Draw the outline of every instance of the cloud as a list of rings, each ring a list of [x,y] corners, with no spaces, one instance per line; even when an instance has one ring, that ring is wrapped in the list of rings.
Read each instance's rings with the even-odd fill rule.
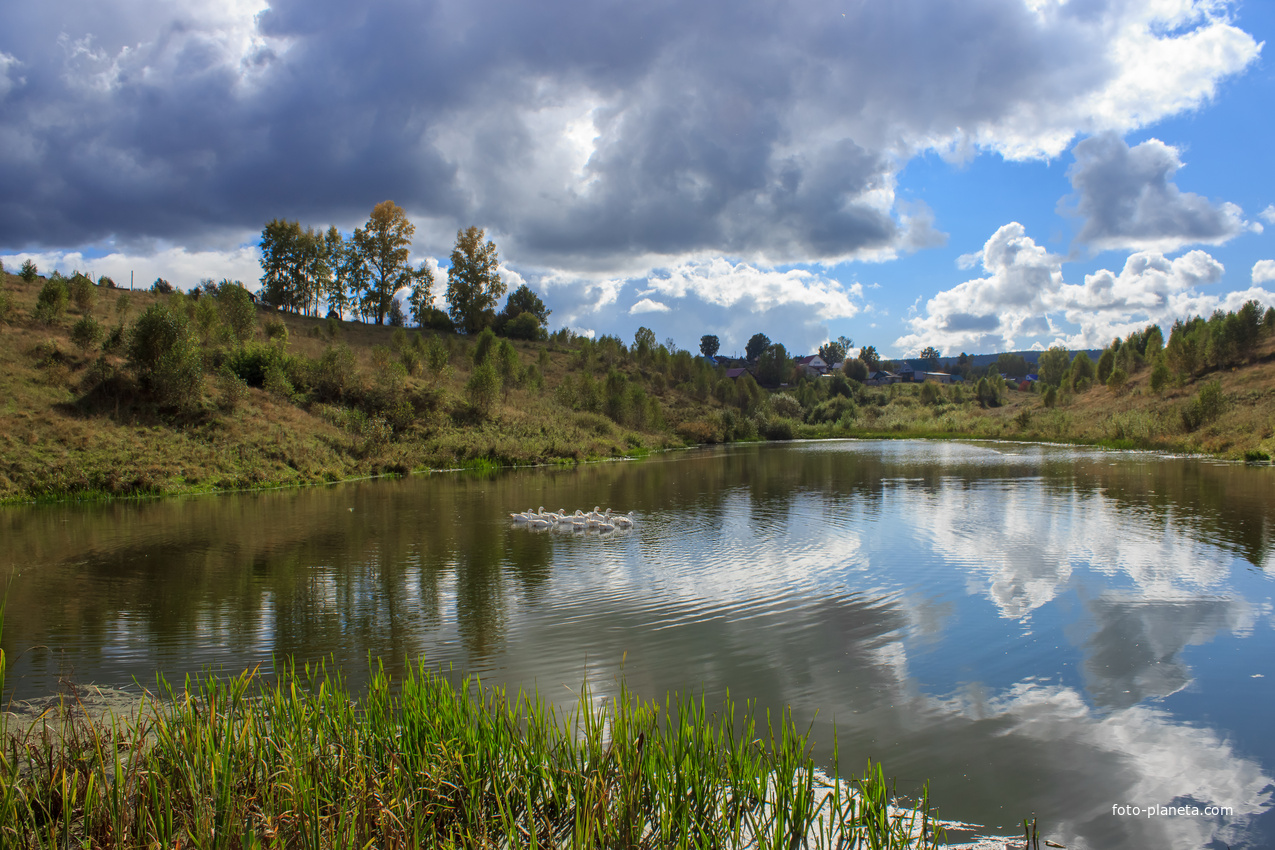
[[[671,308],[664,304],[648,298],[644,298],[633,305],[629,310],[629,314],[635,314],[655,312],[669,312]]]
[[[702,334],[711,333],[721,337],[723,354],[743,347],[750,335],[762,330],[773,337],[779,328],[784,336],[774,338],[795,352],[812,350],[829,337],[827,322],[856,316],[862,310],[863,286],[858,283],[846,285],[818,271],[804,268],[779,270],[719,259],[687,262],[640,278],[619,278],[600,281],[563,272],[528,276],[529,284],[542,291],[546,305],[554,311],[554,321],[571,328],[592,327],[599,333],[629,337],[633,330],[631,316],[644,314],[654,320],[653,329],[660,340],[670,337],[694,351]]]
[[[1103,268],[1085,277],[1083,284],[1065,284],[1062,273],[1062,258],[1048,252],[1027,236],[1021,223],[1013,222],[1002,227],[988,240],[979,256],[987,276],[966,281],[929,299],[923,313],[908,319],[909,332],[894,341],[904,352],[914,352],[933,344],[947,355],[962,351],[977,353],[1024,349],[1039,345],[1060,344],[1072,349],[1103,347],[1113,339],[1154,323],[1166,329],[1175,319],[1211,314],[1215,309],[1235,310],[1250,298],[1275,307],[1275,294],[1256,286],[1215,296],[1199,290],[1219,282],[1225,270],[1220,262],[1200,249],[1171,260],[1156,251],[1132,253],[1118,273]]]
[[[571,0],[532,7],[509,0],[343,3],[332,0],[241,0],[223,3],[70,0],[60,5],[8,4],[0,13],[0,31],[24,33],[5,53],[5,121],[0,130],[0,230],[8,250],[159,239],[186,244],[216,233],[252,232],[276,216],[350,229],[387,197],[434,225],[418,230],[418,250],[441,255],[448,246],[420,241],[477,222],[499,237],[506,256],[524,265],[613,279],[717,253],[761,265],[888,258],[942,241],[926,209],[898,204],[894,189],[900,168],[916,153],[934,149],[952,156],[988,149],[1012,158],[1056,157],[1077,133],[1129,130],[1207,102],[1221,80],[1250,66],[1261,49],[1216,0],[1024,4],[1021,0],[978,0],[917,10],[907,3],[843,5],[817,0],[798,13],[758,0],[710,0],[691,9],[665,4],[614,6]]]
[[[1271,224],[1275,224],[1275,205],[1268,205],[1259,215],[1262,219]]]
[[[1275,281],[1275,260],[1259,260],[1253,266],[1251,275],[1252,283],[1257,284],[1273,281]]]
[[[45,276],[56,270],[68,275],[77,270],[96,277],[105,275],[113,279],[118,286],[128,288],[131,276],[136,288],[148,288],[156,278],[162,277],[182,289],[194,288],[204,278],[240,280],[251,289],[257,288],[261,274],[258,251],[255,245],[224,251],[197,251],[178,246],[162,246],[149,253],[131,253],[115,252],[98,257],[91,257],[75,251],[24,252],[0,256],[6,268],[16,269],[27,259],[31,259]]]
[[[1189,244],[1221,244],[1250,229],[1262,227],[1244,221],[1240,207],[1230,203],[1214,203],[1197,194],[1181,191],[1171,180],[1183,164],[1177,149],[1153,138],[1131,148],[1115,132],[1108,132],[1079,142],[1074,149],[1075,162],[1068,173],[1078,198],[1073,209],[1060,204],[1060,211],[1075,213],[1085,221],[1076,240],[1096,250],[1118,249],[1172,251]]]

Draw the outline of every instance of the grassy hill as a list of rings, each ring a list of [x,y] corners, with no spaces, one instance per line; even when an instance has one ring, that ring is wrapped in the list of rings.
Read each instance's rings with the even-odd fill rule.
[[[241,340],[230,333],[219,299],[111,289],[80,279],[57,281],[68,297],[52,305],[48,280],[4,274],[0,298],[0,501],[107,495],[142,495],[303,484],[430,469],[580,461],[619,457],[703,442],[845,436],[979,437],[1078,442],[1266,460],[1275,450],[1275,340],[1264,337],[1251,364],[1214,372],[1151,393],[1147,370],[1135,371],[1118,393],[1103,387],[1059,393],[1053,408],[1037,393],[1004,388],[987,407],[971,388],[904,385],[875,388],[827,377],[768,392],[748,379],[733,382],[688,352],[638,351],[613,339],[588,340],[561,333],[544,342],[491,340],[485,384],[473,357],[483,338],[313,318],[253,308]],[[151,362],[134,341],[145,322],[151,333],[184,333],[188,382],[175,390],[157,376],[168,355]]]

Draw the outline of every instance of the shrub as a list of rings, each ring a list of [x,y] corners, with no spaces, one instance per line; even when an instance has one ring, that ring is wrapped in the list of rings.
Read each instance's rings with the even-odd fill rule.
[[[82,313],[90,311],[93,307],[96,300],[96,289],[92,281],[86,276],[77,272],[71,278],[69,284],[69,294],[77,309]]]
[[[103,332],[101,325],[90,315],[85,315],[74,324],[71,333],[71,339],[82,351],[86,352],[96,346],[102,338]]]
[[[46,281],[38,294],[36,307],[34,315],[36,320],[46,324],[53,324],[59,320],[66,311],[68,299],[67,291],[62,279],[56,275]]]
[[[282,362],[277,360],[270,363],[265,373],[263,387],[267,392],[276,397],[288,401],[293,401],[296,396],[296,391],[286,372]]]
[[[228,412],[236,409],[247,399],[248,385],[228,368],[224,366],[217,376],[217,383],[220,396],[221,407]]]
[[[1150,375],[1150,388],[1153,393],[1157,394],[1161,393],[1171,377],[1171,373],[1167,364],[1165,357],[1159,356],[1155,358]]]
[[[188,319],[181,313],[171,309],[164,303],[152,304],[140,317],[130,333],[128,352],[129,363],[144,388],[151,393],[159,404],[184,409],[193,408],[202,396],[203,382],[202,361],[198,347],[192,338]]]
[[[501,391],[501,381],[494,364],[486,360],[475,368],[465,386],[466,393],[472,407],[484,417],[489,416],[497,398]]]
[[[520,374],[521,364],[518,354],[511,343],[507,340],[501,340],[497,348],[495,360],[506,392],[517,380]]]
[[[1109,348],[1104,350],[1098,361],[1096,368],[1096,377],[1098,382],[1105,385],[1115,367],[1115,353]]]
[[[129,292],[123,290],[116,299],[115,310],[118,319],[124,320],[131,306],[131,298]]]
[[[153,283],[151,287],[151,291],[158,294],[171,294],[175,291],[175,287],[170,282],[160,276]]]
[[[98,278],[97,284],[99,287],[104,288],[115,289],[117,285],[115,281],[110,276],[103,275]]]
[[[38,275],[38,268],[34,262],[29,258],[21,265],[19,274],[22,279],[28,283],[33,283]]]
[[[1052,386],[1048,386],[1045,391],[1042,400],[1045,407],[1051,409],[1057,406],[1058,392],[1056,388]]]
[[[781,393],[771,397],[769,402],[771,412],[778,417],[793,419],[801,418],[803,413],[802,405],[791,394]]]
[[[763,420],[759,429],[762,436],[769,440],[791,440],[794,436],[794,423],[791,419],[784,417],[774,417]]]
[[[289,340],[289,332],[286,323],[280,318],[275,317],[267,320],[264,324],[264,328],[267,338],[281,347],[286,347]]]
[[[862,359],[847,357],[843,362],[842,370],[847,379],[861,383],[867,380],[869,376],[869,370],[867,365]]]
[[[932,405],[937,404],[941,397],[941,392],[937,384],[933,381],[926,381],[921,384],[919,395],[920,399],[923,404]]]
[[[215,299],[222,323],[228,328],[232,337],[241,345],[251,339],[255,331],[257,319],[257,309],[246,289],[236,283],[224,281],[218,287]]]
[[[321,401],[341,401],[354,386],[356,381],[356,365],[354,352],[347,345],[338,345],[327,348],[320,357],[311,363],[311,385],[316,398]]]
[[[852,399],[841,396],[836,396],[811,408],[806,417],[807,423],[816,424],[837,422],[847,417],[852,421],[857,415],[857,406]]]
[[[1128,375],[1123,368],[1116,366],[1111,372],[1107,379],[1106,384],[1109,389],[1115,394],[1119,394],[1123,392],[1126,386],[1128,379]]]
[[[1203,385],[1194,397],[1185,404],[1181,411],[1181,418],[1184,429],[1189,432],[1195,430],[1220,416],[1225,408],[1225,398],[1223,394],[1220,381],[1214,380]]]
[[[281,352],[275,347],[258,343],[246,346],[230,353],[225,364],[235,375],[251,386],[260,388],[264,386],[266,377],[272,366],[279,363],[282,358]]]
[[[485,363],[495,347],[497,343],[497,338],[491,328],[485,328],[477,335],[475,347],[472,354],[472,361],[475,366]]]

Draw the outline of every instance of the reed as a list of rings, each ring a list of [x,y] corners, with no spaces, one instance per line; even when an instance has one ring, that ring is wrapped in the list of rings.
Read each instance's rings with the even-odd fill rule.
[[[131,717],[93,724],[72,703],[29,729],[5,729],[0,767],[0,846],[18,848],[89,847],[314,848],[379,847],[495,848],[936,847],[942,838],[925,795],[916,809],[899,808],[878,764],[851,782],[830,780],[815,768],[808,735],[798,731],[789,713],[763,719],[727,699],[721,714],[710,714],[703,698],[668,697],[662,705],[640,700],[623,684],[614,698],[595,701],[586,686],[575,709],[561,711],[534,694],[487,687],[468,677],[457,685],[419,665],[395,683],[377,663],[365,693],[356,698],[340,675],[323,667],[285,668],[270,679],[253,670],[231,679],[188,678],[180,690],[162,681]]]

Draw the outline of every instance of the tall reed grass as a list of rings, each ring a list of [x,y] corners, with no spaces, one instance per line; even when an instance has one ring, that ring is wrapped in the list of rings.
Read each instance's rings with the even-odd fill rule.
[[[378,663],[365,694],[356,699],[341,677],[323,667],[287,668],[270,681],[253,670],[231,679],[188,678],[180,691],[163,683],[132,717],[94,725],[70,706],[29,729],[4,729],[0,767],[0,846],[11,848],[123,847],[274,848],[482,848],[936,847],[941,837],[925,794],[916,809],[899,809],[878,764],[853,782],[829,781],[814,766],[808,737],[797,730],[790,715],[761,718],[747,705],[739,715],[729,697],[720,716],[709,713],[702,698],[644,702],[622,685],[616,697],[594,703],[586,688],[575,710],[561,711],[522,691],[515,696],[467,678],[457,686],[421,665],[394,683]]]

